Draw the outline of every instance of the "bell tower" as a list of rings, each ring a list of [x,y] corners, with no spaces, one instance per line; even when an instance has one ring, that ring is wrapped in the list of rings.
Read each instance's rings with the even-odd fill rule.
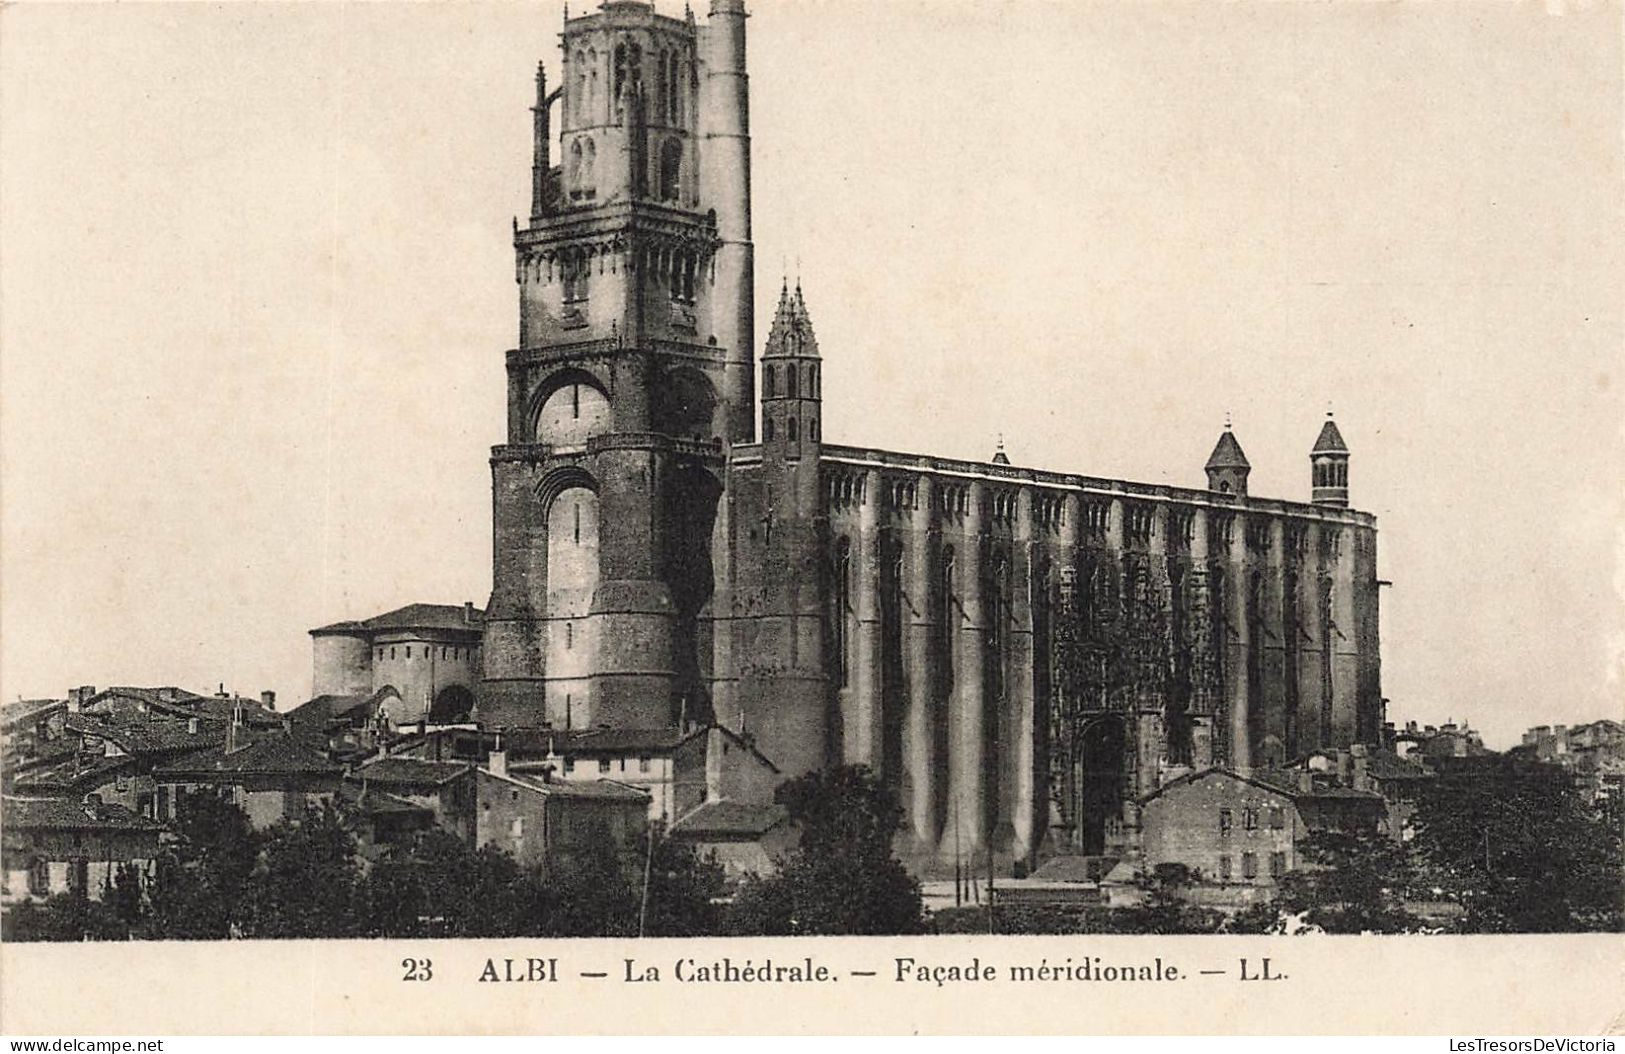
[[[711,591],[710,547],[729,447],[754,438],[752,296],[744,21],[742,0],[714,0],[709,23],[664,15],[642,0],[609,0],[589,14],[564,18],[560,87],[549,93],[544,70],[537,72],[530,221],[514,228],[519,314],[518,346],[507,353],[507,442],[493,449],[494,565],[479,716],[487,725],[648,728],[671,725],[703,690],[701,615]]]

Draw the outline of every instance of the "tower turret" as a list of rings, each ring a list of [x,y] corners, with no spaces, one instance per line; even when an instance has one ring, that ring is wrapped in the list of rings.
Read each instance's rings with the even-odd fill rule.
[[[786,281],[763,354],[762,377],[762,443],[765,457],[793,460],[805,457],[816,458],[821,430],[820,355],[799,282],[792,294]]]
[[[699,126],[701,137],[700,166],[707,203],[714,213],[719,244],[715,256],[714,298],[717,305],[712,326],[719,345],[726,349],[725,386],[729,412],[729,439],[734,442],[750,442],[754,423],[754,251],[751,239],[749,88],[746,66],[746,13],[743,0],[712,0],[708,22],[700,31],[704,81]]]
[[[1246,497],[1250,464],[1227,419],[1225,428],[1208,459],[1205,468],[1208,479],[1209,490]]]
[[[549,95],[544,62],[538,62],[536,77],[536,102],[533,108],[533,157],[531,223],[538,222],[556,208],[556,176],[551,169],[551,104],[560,97],[563,89],[556,89]]]
[[[1312,503],[1343,507],[1349,506],[1348,477],[1349,451],[1332,416],[1332,412],[1328,410],[1326,419],[1311,453]]]

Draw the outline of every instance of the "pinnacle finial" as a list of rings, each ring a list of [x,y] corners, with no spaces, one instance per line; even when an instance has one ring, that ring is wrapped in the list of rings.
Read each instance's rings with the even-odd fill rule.
[[[1231,431],[1233,427],[1232,415],[1230,411],[1226,410],[1224,417],[1224,429],[1227,431]]]

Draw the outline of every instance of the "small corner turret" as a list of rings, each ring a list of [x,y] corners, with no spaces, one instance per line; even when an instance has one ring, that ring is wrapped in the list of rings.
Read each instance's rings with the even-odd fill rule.
[[[1346,508],[1349,504],[1348,475],[1349,450],[1333,418],[1332,411],[1328,409],[1325,421],[1311,453],[1312,503]]]
[[[1250,472],[1250,464],[1232,430],[1232,426],[1227,414],[1225,427],[1205,465],[1209,490],[1225,494],[1232,494],[1242,497],[1247,496],[1247,483]]]
[[[775,456],[790,460],[817,456],[821,427],[820,355],[800,285],[791,291],[787,279],[781,288],[781,296],[764,350],[762,369],[762,442],[765,456]]]

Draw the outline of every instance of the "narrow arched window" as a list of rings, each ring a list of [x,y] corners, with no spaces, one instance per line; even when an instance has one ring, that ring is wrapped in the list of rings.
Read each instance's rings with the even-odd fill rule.
[[[600,110],[598,101],[599,89],[599,60],[595,49],[589,49],[587,56],[589,71],[585,104],[586,108],[586,124],[599,123]]]
[[[571,144],[570,159],[570,168],[569,173],[572,190],[579,192],[583,184],[583,151],[581,142],[577,140]]]
[[[849,682],[850,658],[848,614],[851,609],[851,588],[852,566],[850,541],[843,537],[838,544],[835,569],[834,609],[831,620],[834,629],[836,669],[839,686],[846,687]]]
[[[764,436],[765,440],[770,442],[774,440],[775,436],[774,422],[771,417],[764,419]]]
[[[819,425],[816,418],[809,421],[809,439],[815,442],[819,441]]]
[[[771,398],[776,396],[775,381],[775,367],[771,364],[765,365],[765,376],[764,393],[766,397]]]
[[[590,69],[586,55],[579,51],[575,55],[575,63],[577,75],[577,87],[573,107],[578,123],[585,123],[589,113],[589,87]]]
[[[798,398],[798,373],[792,364],[786,371],[787,396],[791,398]]]
[[[663,201],[677,201],[680,194],[683,157],[683,147],[677,139],[666,140],[662,150],[660,172],[660,196]]]
[[[799,434],[797,418],[793,416],[788,419],[788,439],[793,442],[799,440]]]
[[[669,95],[671,102],[671,120],[674,125],[681,125],[683,114],[680,73],[681,61],[677,54],[673,54],[669,69]]]

